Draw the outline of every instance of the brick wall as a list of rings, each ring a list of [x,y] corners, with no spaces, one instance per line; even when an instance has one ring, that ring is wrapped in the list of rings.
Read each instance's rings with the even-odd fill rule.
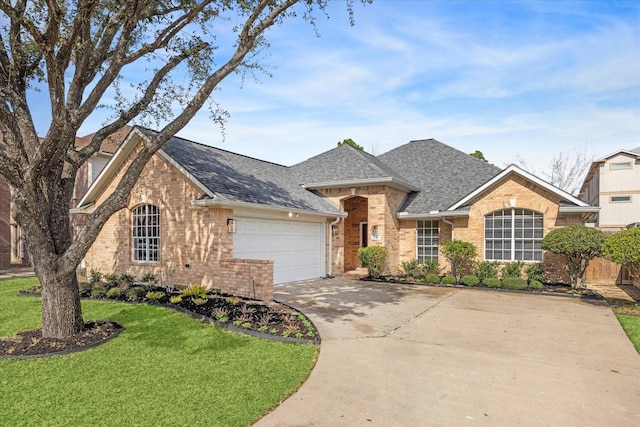
[[[357,257],[357,251],[360,246],[360,222],[368,222],[368,246],[386,246],[389,252],[388,268],[386,272],[396,272],[399,264],[400,256],[400,222],[396,217],[397,210],[407,193],[385,185],[355,187],[353,194],[351,188],[339,188],[323,189],[319,192],[337,205],[344,211],[348,213],[348,217],[342,220],[335,228],[333,235],[333,272],[340,273],[360,267]],[[371,240],[373,227],[377,225],[380,240]]]
[[[232,259],[233,235],[228,232],[226,224],[227,218],[233,217],[233,211],[229,209],[193,207],[191,201],[200,197],[203,192],[163,157],[156,155],[151,159],[131,192],[127,208],[116,213],[108,220],[85,258],[87,273],[96,268],[103,273],[129,273],[139,278],[146,273],[155,274],[163,283],[184,286],[194,283],[203,284],[207,287],[242,296],[253,297],[253,285],[255,280],[257,298],[271,300],[273,296],[273,263],[269,261],[246,260]],[[157,205],[160,211],[160,261],[153,263],[133,262],[131,250],[131,210],[143,203]],[[97,207],[112,192],[123,173],[121,168],[112,183],[96,202]]]

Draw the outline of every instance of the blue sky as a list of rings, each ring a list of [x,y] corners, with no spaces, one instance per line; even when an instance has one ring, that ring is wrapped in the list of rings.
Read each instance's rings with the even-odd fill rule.
[[[300,19],[287,22],[267,33],[272,46],[264,62],[272,68],[273,77],[260,76],[260,84],[249,78],[242,86],[237,76],[226,81],[213,97],[229,114],[224,142],[219,127],[211,122],[207,110],[198,115],[179,135],[193,140],[288,166],[335,147],[338,140],[352,138],[369,152],[380,154],[414,139],[434,138],[465,152],[481,150],[489,161],[502,167],[522,157],[536,173],[545,170],[555,152],[584,149],[598,158],[622,148],[629,149],[640,146],[640,3],[635,1],[569,1],[483,2],[376,0],[371,5],[355,7],[356,26],[350,27],[343,1],[331,1],[328,9],[329,19],[318,17],[319,39],[309,25]],[[88,121],[79,134],[92,133],[100,123]]]

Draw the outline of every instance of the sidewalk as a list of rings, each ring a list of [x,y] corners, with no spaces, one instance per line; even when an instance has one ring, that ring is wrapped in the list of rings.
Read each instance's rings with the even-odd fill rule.
[[[587,288],[599,293],[610,303],[614,302],[619,303],[636,303],[640,302],[640,289],[632,285],[617,285],[612,282],[591,282],[587,284]]]
[[[17,268],[0,269],[0,280],[3,280],[24,277],[34,277],[35,273],[32,267],[15,267]]]

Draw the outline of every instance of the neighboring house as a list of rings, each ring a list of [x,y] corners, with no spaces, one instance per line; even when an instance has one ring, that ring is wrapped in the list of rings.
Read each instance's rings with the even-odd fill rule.
[[[388,271],[397,272],[402,261],[434,259],[446,270],[447,263],[440,254],[441,242],[453,238],[474,242],[482,260],[546,262],[553,258],[539,247],[544,234],[557,227],[582,223],[599,210],[590,205],[513,165],[503,170],[432,139],[411,142],[377,157],[345,144],[289,168],[174,137],[149,162],[131,193],[128,207],[110,217],[85,259],[87,269],[141,275],[148,273],[157,274],[164,283],[182,285],[199,282],[221,291],[271,300],[274,284],[310,279],[357,269],[357,249],[370,245],[383,245],[389,249]],[[136,126],[73,211],[80,215],[90,214],[110,194],[136,150],[153,132]]]
[[[610,234],[621,230],[634,223],[640,223],[640,147],[630,150],[620,150],[593,162],[590,168],[578,196],[593,206],[600,206],[600,211],[596,219],[595,225],[603,231]]]
[[[30,261],[20,227],[14,219],[15,209],[11,201],[11,188],[4,177],[0,176],[0,269],[22,266],[30,266]],[[75,207],[81,197],[106,165],[124,139],[132,129],[129,125],[125,127],[108,138],[101,144],[101,150],[78,170],[71,207]],[[86,136],[76,138],[76,148],[82,148],[89,144],[95,133]],[[72,219],[72,225],[77,225]]]

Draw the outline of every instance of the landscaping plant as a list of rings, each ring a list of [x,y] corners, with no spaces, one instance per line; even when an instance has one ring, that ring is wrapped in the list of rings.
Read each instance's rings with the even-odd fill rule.
[[[522,271],[524,265],[524,261],[515,261],[504,264],[501,270],[501,274],[503,278],[506,277],[521,277]]]
[[[443,242],[442,253],[448,259],[451,264],[452,272],[455,278],[458,283],[463,275],[472,271],[474,261],[477,256],[477,252],[476,247],[472,243],[460,240],[449,240]]]
[[[640,228],[633,228],[621,231],[606,238],[602,248],[602,256],[611,261],[626,268],[633,279],[640,281]]]
[[[481,282],[480,281],[475,275],[466,275],[461,278],[461,279],[460,283],[466,286],[472,287],[477,285]]]
[[[386,265],[388,253],[387,248],[382,246],[370,246],[358,249],[358,258],[362,266],[368,269],[369,276],[375,278],[379,278]]]
[[[553,230],[544,237],[541,244],[543,249],[559,255],[563,257],[567,263],[567,271],[573,288],[577,288],[582,286],[585,271],[591,259],[600,255],[605,238],[605,235],[598,229],[581,225],[574,225]]]
[[[536,281],[540,282],[544,282],[544,266],[540,263],[533,263],[529,264],[525,270],[526,275],[529,282]]]
[[[478,277],[482,283],[486,278],[497,278],[499,273],[500,263],[496,261],[482,261],[478,263],[474,269],[474,275]]]

